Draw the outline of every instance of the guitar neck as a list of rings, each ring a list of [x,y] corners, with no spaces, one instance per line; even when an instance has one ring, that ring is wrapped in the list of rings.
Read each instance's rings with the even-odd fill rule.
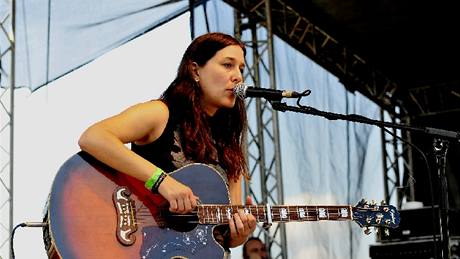
[[[197,213],[200,224],[225,224],[229,222],[229,219],[233,214],[242,209],[247,214],[253,214],[258,222],[270,223],[273,222],[290,222],[329,220],[353,220],[353,207],[348,205],[340,206],[306,206],[278,205],[274,206],[260,205],[198,205],[198,211]]]

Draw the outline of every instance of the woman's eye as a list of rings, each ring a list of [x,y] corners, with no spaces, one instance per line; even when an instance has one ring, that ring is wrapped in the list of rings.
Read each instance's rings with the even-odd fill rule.
[[[233,65],[229,63],[225,63],[224,66],[224,67],[229,68],[233,67],[231,66]]]

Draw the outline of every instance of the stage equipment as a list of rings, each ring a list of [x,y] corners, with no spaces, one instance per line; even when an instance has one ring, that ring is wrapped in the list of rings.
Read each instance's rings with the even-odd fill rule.
[[[441,250],[437,248],[437,255],[435,258],[435,246],[433,240],[421,239],[423,240],[416,240],[396,242],[391,242],[378,245],[371,245],[370,247],[369,254],[370,258],[375,259],[426,259],[441,258]],[[459,245],[460,241],[460,237],[458,236],[456,237],[451,237],[450,243],[450,259],[459,259],[460,257]],[[441,247],[441,242],[437,240],[436,247]]]
[[[448,227],[449,222],[447,210],[448,210],[447,180],[445,172],[446,157],[448,148],[449,140],[460,141],[460,132],[451,131],[447,130],[428,127],[418,127],[375,120],[356,114],[341,114],[322,111],[312,107],[303,105],[301,103],[302,95],[297,100],[297,107],[288,105],[280,99],[273,100],[269,100],[274,110],[283,111],[281,112],[289,111],[319,116],[323,117],[330,120],[343,120],[362,123],[377,126],[381,128],[390,128],[424,133],[433,136],[433,149],[436,160],[436,170],[439,183],[440,196],[441,198],[439,212],[439,226],[441,234],[441,251],[442,259],[450,259],[449,252],[450,248],[449,241],[450,241]]]

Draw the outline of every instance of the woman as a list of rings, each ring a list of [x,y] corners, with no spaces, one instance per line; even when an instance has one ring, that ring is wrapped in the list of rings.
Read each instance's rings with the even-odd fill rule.
[[[232,204],[241,204],[241,185],[242,177],[248,177],[242,147],[242,136],[247,124],[243,100],[237,100],[232,91],[236,84],[242,82],[242,73],[244,66],[245,49],[242,43],[228,35],[220,33],[209,33],[196,38],[185,51],[175,79],[159,99],[135,105],[116,115],[101,121],[88,128],[80,137],[79,144],[82,149],[101,161],[119,171],[124,172],[146,183],[146,187],[162,195],[169,203],[170,211],[176,213],[188,213],[196,207],[198,198],[193,193],[191,189],[163,172],[170,172],[184,165],[194,162],[204,163],[214,166],[227,180]],[[253,215],[240,212],[235,213],[229,224],[230,235],[226,237],[225,246],[235,247],[244,243],[255,228],[256,221]],[[126,148],[125,143],[132,143],[131,149]],[[251,204],[251,200],[247,198],[246,203]]]

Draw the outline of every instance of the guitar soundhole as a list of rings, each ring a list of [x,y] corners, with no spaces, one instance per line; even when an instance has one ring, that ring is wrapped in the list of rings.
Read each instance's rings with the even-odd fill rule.
[[[187,232],[191,231],[196,228],[196,227],[198,223],[198,216],[195,214],[176,214],[168,213],[168,215],[165,215],[165,219],[168,227],[176,231],[181,232]],[[173,258],[177,258],[179,259],[183,257],[171,257]]]

